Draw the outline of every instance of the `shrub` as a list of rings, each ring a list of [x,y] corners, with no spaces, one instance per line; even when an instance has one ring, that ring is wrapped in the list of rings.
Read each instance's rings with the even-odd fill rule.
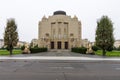
[[[9,47],[10,46],[6,46],[6,50],[9,51],[10,51],[10,48],[13,49],[13,46]]]
[[[30,48],[31,53],[34,53],[45,52],[47,51],[47,48]]]
[[[14,48],[14,50],[21,50],[21,48]]]
[[[24,44],[21,48],[21,50],[24,50],[25,48]]]
[[[100,49],[96,46],[92,46],[92,50],[94,51],[98,51],[96,50]]]
[[[87,48],[83,47],[74,47],[76,48],[72,48],[71,51],[74,52],[84,54],[86,54]]]
[[[83,47],[81,47],[81,53],[86,54],[87,48]]]
[[[112,51],[113,49],[113,47],[109,47],[108,46],[107,51]]]
[[[117,50],[117,49],[114,45],[113,50]]]
[[[6,50],[6,47],[1,47],[0,50]]]
[[[120,46],[116,49],[119,51],[120,51]]]
[[[34,48],[39,48],[38,45],[35,45]]]

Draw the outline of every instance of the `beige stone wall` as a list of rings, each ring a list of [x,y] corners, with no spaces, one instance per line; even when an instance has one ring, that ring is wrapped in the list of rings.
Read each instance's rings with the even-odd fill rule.
[[[32,46],[33,47],[34,47],[38,45],[38,39],[33,39],[31,40]]]
[[[54,49],[58,49],[58,42],[61,42],[61,49],[65,49],[65,42],[68,42],[68,49],[71,49],[71,47],[80,47],[81,45],[81,23],[82,22],[78,21],[78,19],[75,15],[72,19],[71,16],[63,15],[52,15],[54,16],[50,16],[47,18],[46,19],[45,15],[39,23],[39,26],[38,31],[39,29],[38,33],[39,31],[38,42],[38,46],[41,47],[48,47],[46,48],[51,49],[51,42],[54,42]]]
[[[0,39],[0,47],[1,49],[4,45],[4,40],[2,39]]]
[[[88,47],[90,43],[88,40],[89,39],[82,39],[82,41],[81,45],[84,47],[88,48]]]

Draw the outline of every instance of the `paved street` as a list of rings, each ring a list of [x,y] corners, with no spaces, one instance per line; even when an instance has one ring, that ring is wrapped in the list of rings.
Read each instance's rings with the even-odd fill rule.
[[[0,58],[0,80],[120,80],[120,61],[104,60],[81,60],[58,60],[56,57],[56,60],[42,59],[44,60],[38,59],[9,59],[1,60]],[[89,56],[87,55],[87,57],[95,58],[95,57],[98,58],[100,57],[94,56],[92,57],[91,55]],[[30,55],[31,56],[35,56],[37,55],[37,57],[42,56],[38,55],[41,53],[38,54]],[[72,54],[74,53],[65,52],[63,54]],[[26,56],[28,57],[29,55],[20,55],[22,56]],[[49,52],[54,54],[57,52]],[[86,57],[84,54],[82,57]],[[16,56],[12,56],[14,57],[18,56],[17,54]],[[76,54],[75,54],[73,55],[78,55]],[[45,54],[47,54],[46,52]],[[45,55],[44,56],[45,58]]]

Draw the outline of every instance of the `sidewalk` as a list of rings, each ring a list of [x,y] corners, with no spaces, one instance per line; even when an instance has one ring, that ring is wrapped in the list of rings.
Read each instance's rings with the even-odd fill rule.
[[[2,56],[1,55],[0,60],[10,60],[8,59],[13,60],[89,60],[102,61],[120,61],[120,58],[103,58],[105,57],[101,58],[103,57],[99,58],[97,58],[93,57],[95,58],[91,57],[71,57],[73,56],[69,57],[63,56],[59,57],[51,56],[30,56],[22,57],[8,56]]]
[[[43,53],[29,54],[23,54],[8,56],[0,56],[0,61],[3,60],[10,60],[8,59],[13,60],[87,60],[102,61],[120,61],[120,58],[118,57],[105,57],[94,55],[88,55],[76,53],[70,52],[41,52]]]

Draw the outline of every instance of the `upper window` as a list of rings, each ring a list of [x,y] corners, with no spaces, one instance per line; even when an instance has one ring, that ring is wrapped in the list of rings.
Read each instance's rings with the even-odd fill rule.
[[[45,37],[49,37],[49,34],[48,33],[44,34],[47,36]]]
[[[73,37],[75,35],[72,33],[71,32],[70,37]]]

